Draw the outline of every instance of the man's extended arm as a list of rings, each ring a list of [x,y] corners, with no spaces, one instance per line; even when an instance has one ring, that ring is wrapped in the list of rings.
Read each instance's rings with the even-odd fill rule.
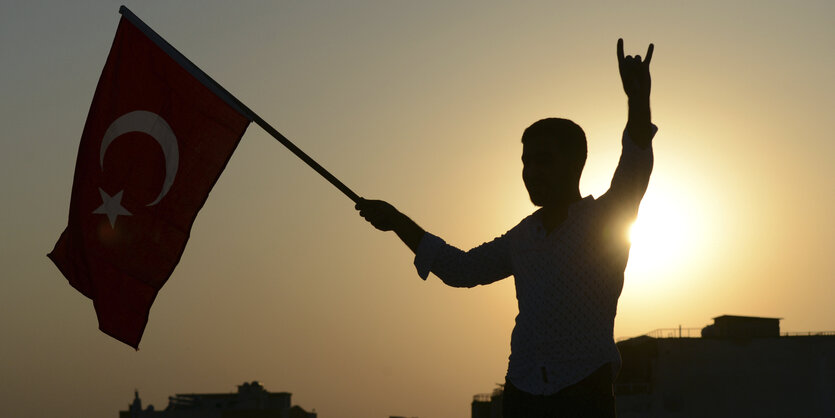
[[[420,226],[385,201],[362,199],[356,206],[362,216],[379,230],[386,231],[393,230],[398,236],[415,254],[415,265],[421,278],[425,280],[431,271],[447,285],[455,287],[471,287],[491,283],[511,275],[511,267],[508,237],[502,236],[467,251],[463,251],[445,242],[440,238],[424,231]]]
[[[417,253],[418,247],[422,238],[425,234],[425,230],[390,204],[381,200],[373,200],[362,199],[354,208],[360,211],[360,215],[373,225],[376,228],[382,231],[394,231],[401,240],[411,249],[413,253]]]

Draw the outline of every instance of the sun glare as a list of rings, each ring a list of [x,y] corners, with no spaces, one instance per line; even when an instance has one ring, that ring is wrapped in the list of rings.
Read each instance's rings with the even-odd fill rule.
[[[663,193],[655,193],[646,195],[642,203],[638,217],[628,233],[632,246],[629,262],[630,268],[636,271],[650,272],[655,273],[683,268],[688,259],[693,259],[693,253],[702,237],[696,220],[692,215],[692,208],[674,195]]]

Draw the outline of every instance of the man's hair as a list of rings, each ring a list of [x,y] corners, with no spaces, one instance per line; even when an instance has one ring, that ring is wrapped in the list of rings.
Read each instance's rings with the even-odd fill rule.
[[[522,136],[522,144],[534,139],[551,141],[556,144],[560,153],[564,153],[568,160],[577,164],[581,172],[587,157],[587,143],[585,134],[581,127],[572,121],[567,119],[557,118],[546,118],[538,121],[529,126],[524,132]]]

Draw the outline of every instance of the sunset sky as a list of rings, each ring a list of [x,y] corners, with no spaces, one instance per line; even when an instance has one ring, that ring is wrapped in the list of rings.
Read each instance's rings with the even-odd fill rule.
[[[835,331],[835,127],[835,1],[585,2],[581,5],[550,1],[128,1],[124,4],[222,85],[362,196],[388,200],[428,230],[466,249],[503,233],[534,210],[521,181],[521,133],[532,121],[551,116],[571,118],[586,130],[590,153],[581,182],[582,195],[605,193],[618,159],[627,108],[617,69],[615,42],[624,37],[626,54],[643,54],[653,41],[652,80],[655,168],[633,232],[634,242],[615,326],[615,338],[638,336],[657,328],[701,327],[722,314],[780,317],[782,331]],[[318,412],[320,418],[414,416],[425,418],[468,418],[471,397],[504,381],[516,303],[512,279],[473,289],[452,289],[432,276],[424,283],[415,273],[412,253],[391,233],[377,232],[355,213],[353,203],[253,123],[195,222],[184,257],[155,301],[139,352],[100,332],[91,301],[73,289],[46,256],[66,225],[78,143],[94,91],[118,24],[120,1],[3,1],[0,11],[0,109],[4,131],[0,139],[0,400],[4,416],[112,418],[132,400],[134,390],[160,410],[174,393],[233,392],[243,381],[260,380],[268,390],[293,392],[293,403]]]

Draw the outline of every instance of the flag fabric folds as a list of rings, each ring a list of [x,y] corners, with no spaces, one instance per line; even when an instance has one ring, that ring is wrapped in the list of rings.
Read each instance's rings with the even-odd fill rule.
[[[218,95],[218,86],[206,82],[207,77],[155,34],[123,16],[96,89],[80,142],[73,183],[68,223],[49,256],[73,287],[92,300],[102,331],[137,349],[146,325],[151,306],[158,292],[169,278],[182,255],[196,216],[239,142],[251,119],[228,99]]]

